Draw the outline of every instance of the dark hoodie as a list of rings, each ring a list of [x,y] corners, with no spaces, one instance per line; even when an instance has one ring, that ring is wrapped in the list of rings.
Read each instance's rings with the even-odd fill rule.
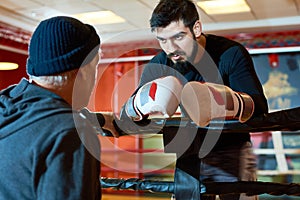
[[[88,121],[80,114],[72,109],[62,98],[51,92],[28,82],[25,78],[18,84],[10,87],[0,92],[0,153],[1,157],[0,162],[0,199],[11,200],[20,199],[24,200],[41,199],[56,199],[60,200],[73,199],[101,199],[101,193],[99,181],[100,169],[100,164],[98,160],[100,157],[100,146],[99,141],[94,130]]]

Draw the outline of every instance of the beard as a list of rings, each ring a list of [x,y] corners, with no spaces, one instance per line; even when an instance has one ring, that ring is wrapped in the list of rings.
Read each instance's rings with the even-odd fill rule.
[[[173,64],[175,65],[171,66],[176,70],[183,75],[184,75],[190,71],[193,67],[192,67],[191,63],[190,63],[187,61],[180,61]]]
[[[174,62],[174,65],[172,67],[182,74],[183,75],[184,75],[194,68],[192,63],[194,62],[199,49],[198,44],[196,41],[197,40],[194,40],[192,48],[192,51],[191,56],[187,57],[187,60],[180,60],[176,62]],[[180,55],[184,57],[185,56],[186,58],[186,53],[182,51],[176,51],[167,55],[172,61],[172,56],[176,55]]]
[[[173,61],[173,65],[171,67],[173,68],[183,75],[187,73],[190,69],[190,63],[186,60],[184,59],[176,61],[176,62],[172,60],[173,55],[174,56],[175,55],[186,56],[185,52],[181,51],[176,51],[167,55],[169,59]]]

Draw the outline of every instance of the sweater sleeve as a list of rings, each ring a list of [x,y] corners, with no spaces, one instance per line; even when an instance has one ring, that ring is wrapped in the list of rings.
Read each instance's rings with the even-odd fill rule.
[[[255,71],[252,59],[248,53],[247,50],[240,46],[236,46],[229,49],[223,56],[226,57],[233,58],[224,62],[227,67],[228,71],[227,72],[229,79],[228,78],[229,83],[229,87],[231,87],[234,91],[246,93],[251,96],[254,101],[255,105],[255,110],[254,115],[256,115],[268,112],[267,100],[266,100],[261,83],[260,82]]]

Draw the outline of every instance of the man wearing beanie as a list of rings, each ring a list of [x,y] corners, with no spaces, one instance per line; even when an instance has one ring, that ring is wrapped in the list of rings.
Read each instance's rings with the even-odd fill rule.
[[[100,39],[93,27],[70,17],[59,16],[42,21],[37,27],[32,36],[29,47],[29,55],[26,68],[30,80],[22,79],[19,84],[10,86],[0,92],[0,199],[20,199],[24,200],[41,199],[46,200],[50,199],[65,200],[69,199],[80,200],[101,199],[101,187],[99,182],[100,170],[100,144],[96,132],[91,123],[79,110],[86,106],[95,83],[99,58],[99,52]]]

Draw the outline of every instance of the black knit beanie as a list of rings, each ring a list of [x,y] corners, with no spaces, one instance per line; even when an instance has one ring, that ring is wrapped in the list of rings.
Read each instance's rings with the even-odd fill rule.
[[[35,30],[31,38],[29,46],[29,56],[27,60],[27,73],[36,76],[41,76],[54,75],[63,72],[78,68],[90,62],[98,52],[100,43],[100,39],[93,27],[87,24],[84,24],[78,20],[70,17],[62,16],[58,16],[42,21]]]

